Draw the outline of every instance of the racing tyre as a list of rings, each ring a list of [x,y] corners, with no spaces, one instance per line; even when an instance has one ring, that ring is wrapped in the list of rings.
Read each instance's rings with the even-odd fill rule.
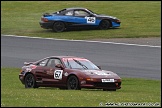
[[[76,76],[71,76],[68,78],[67,85],[67,89],[70,90],[80,90],[81,88],[79,86],[79,82]]]
[[[38,85],[37,87],[36,82],[34,76],[32,74],[28,74],[25,78],[25,88],[38,88]]]
[[[65,24],[62,22],[55,22],[53,26],[53,31],[57,32],[61,32],[65,30]]]
[[[107,20],[102,20],[99,25],[99,27],[101,30],[105,30],[109,28],[110,26],[110,22]]]

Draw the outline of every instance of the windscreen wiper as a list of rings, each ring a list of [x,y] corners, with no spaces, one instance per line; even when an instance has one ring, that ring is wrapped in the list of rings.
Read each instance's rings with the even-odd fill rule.
[[[80,65],[85,69],[88,69],[87,66],[86,66],[77,60],[73,59],[74,61]]]
[[[71,69],[72,68],[68,60],[67,58],[67,60],[68,65]]]

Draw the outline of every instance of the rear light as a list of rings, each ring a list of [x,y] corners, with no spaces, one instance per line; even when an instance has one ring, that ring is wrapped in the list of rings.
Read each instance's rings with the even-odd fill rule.
[[[116,20],[116,22],[120,22],[120,20]]]
[[[48,22],[48,19],[46,18],[41,18],[41,21],[46,22]]]
[[[21,74],[23,70],[21,68],[20,72]]]

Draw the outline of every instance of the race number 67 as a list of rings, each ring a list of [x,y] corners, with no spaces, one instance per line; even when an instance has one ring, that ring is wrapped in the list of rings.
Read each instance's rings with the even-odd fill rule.
[[[55,70],[54,73],[54,79],[62,79],[62,74],[63,70]]]

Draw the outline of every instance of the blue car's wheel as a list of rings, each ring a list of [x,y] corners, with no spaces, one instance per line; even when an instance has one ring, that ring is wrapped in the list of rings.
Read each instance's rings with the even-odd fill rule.
[[[61,32],[65,30],[65,24],[64,23],[59,21],[60,22],[55,22],[53,26],[53,31],[57,32]]]
[[[99,27],[101,30],[105,30],[109,28],[110,26],[110,22],[107,20],[102,20],[99,25]]]

